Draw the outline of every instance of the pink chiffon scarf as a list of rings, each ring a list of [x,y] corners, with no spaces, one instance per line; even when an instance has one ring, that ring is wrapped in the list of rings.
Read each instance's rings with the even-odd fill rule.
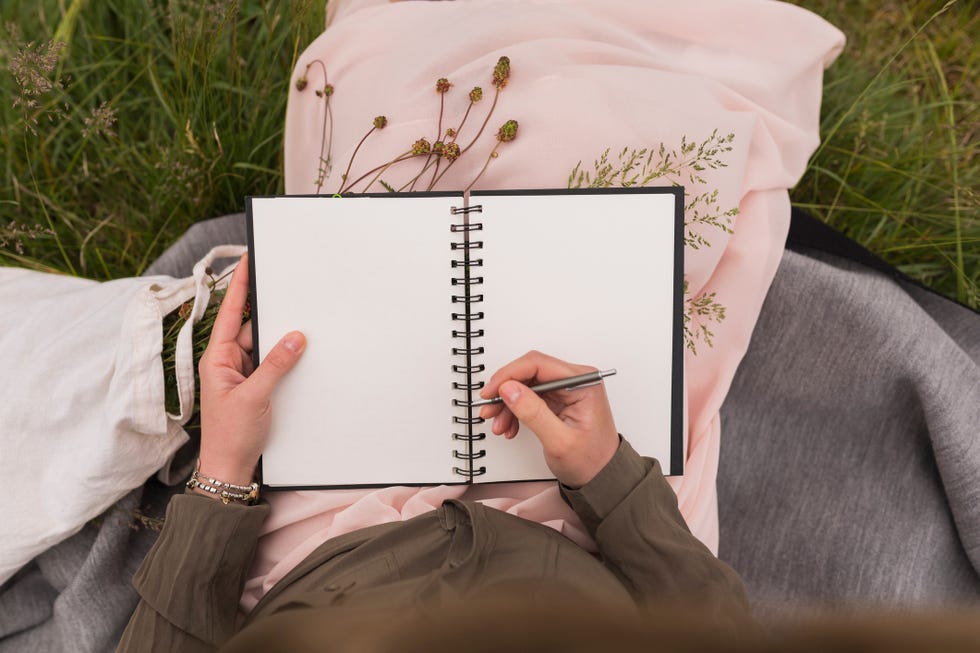
[[[387,116],[388,126],[361,145],[350,179],[406,150],[418,137],[432,140],[438,108],[435,80],[446,76],[455,87],[448,97],[446,126],[463,114],[468,89],[481,85],[486,97],[475,109],[481,120],[491,94],[490,71],[500,56],[509,56],[513,71],[485,135],[442,179],[435,190],[460,190],[475,177],[493,145],[492,133],[508,118],[521,123],[517,139],[505,145],[479,182],[477,188],[563,188],[577,162],[588,168],[608,148],[613,157],[624,148],[679,148],[682,136],[700,143],[714,131],[736,135],[725,166],[704,171],[705,184],[681,178],[689,197],[717,190],[721,210],[739,207],[732,234],[701,224],[688,227],[711,244],[684,252],[690,297],[712,292],[726,310],[724,322],[710,324],[713,346],[700,342],[685,358],[686,474],[669,479],[691,531],[716,553],[718,542],[716,479],[721,431],[719,412],[781,257],[789,224],[789,190],[798,180],[817,145],[822,74],[844,46],[841,32],[815,15],[792,5],[764,0],[532,0],[460,0],[453,2],[388,2],[384,0],[330,0],[327,29],[300,56],[293,77],[307,76],[307,92],[290,89],[285,130],[285,180],[287,194],[316,193],[325,105],[311,90],[332,84],[332,170],[319,192],[334,193],[355,147],[377,114]],[[452,486],[269,493],[272,514],[265,524],[240,607],[247,611],[286,573],[325,540],[370,525],[407,519],[433,509],[449,498],[472,499],[557,529],[590,551],[596,546],[551,482],[468,487]],[[417,164],[386,172],[386,179],[396,187],[418,172]],[[330,76],[325,80],[320,66],[306,67],[319,58]]]

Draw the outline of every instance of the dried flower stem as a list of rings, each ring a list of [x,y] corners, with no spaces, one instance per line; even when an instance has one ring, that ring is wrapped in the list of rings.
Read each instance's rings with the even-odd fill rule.
[[[498,100],[500,91],[500,87],[496,87],[493,101],[489,110],[479,130],[473,140],[461,151],[461,155],[463,154],[471,148],[481,136],[483,131],[488,123],[490,118],[492,115]]]
[[[347,179],[354,160],[361,146],[364,142],[378,127],[373,126],[362,138],[359,142],[354,151],[348,164],[347,168],[341,178],[341,183],[337,193],[341,193],[343,189],[343,186]]]
[[[442,139],[442,123],[444,112],[444,103],[445,93],[440,93],[440,110],[437,125],[437,132],[433,141],[434,144]],[[421,171],[410,182],[409,192],[413,191],[415,185],[424,172],[430,167],[430,162],[434,152],[430,152],[428,155]],[[439,159],[437,155],[436,160],[437,168]]]
[[[493,149],[487,159],[482,168],[478,174],[463,191],[464,193],[469,191],[475,184],[484,173],[486,170],[491,160],[497,157],[497,150],[500,146],[500,142],[498,142]]]
[[[458,127],[454,130],[454,134],[449,142],[451,143],[455,142],[459,135],[459,134],[469,115],[471,110],[475,103],[471,100]]]
[[[438,163],[439,159],[438,158],[434,161],[427,161],[421,171],[414,177],[397,189],[399,193],[407,188],[405,187],[413,186],[416,182],[422,175],[427,170],[437,163]],[[409,187],[409,191],[413,190]],[[428,156],[431,157],[431,152]]]
[[[431,160],[434,151],[430,151],[423,167],[417,175],[401,186],[398,190],[399,193],[407,187],[410,193],[414,188],[415,184],[422,175],[430,168],[435,165],[437,171],[441,160],[439,156],[436,156],[435,160]],[[431,189],[431,183],[430,185],[427,190]]]
[[[331,156],[333,123],[330,105],[330,97],[328,96],[325,102],[325,116],[323,126],[323,133],[321,137],[321,145],[320,160],[321,170],[318,176],[316,194],[319,194],[325,180],[329,173],[329,164]],[[329,119],[330,126],[326,158],[323,158],[323,141],[326,131],[326,124]]]
[[[453,134],[447,142],[447,144],[455,143],[463,126],[465,123],[475,102],[471,100],[468,105],[463,117],[458,126],[453,132]],[[429,184],[426,188],[427,191],[431,191],[435,185],[439,177],[439,164],[442,160],[440,159],[436,161],[436,167]],[[425,171],[424,168],[420,175]],[[451,159],[450,164],[451,166],[452,161]]]
[[[510,120],[506,121],[498,130],[496,137],[497,143],[489,155],[482,169],[478,174],[464,190],[464,193],[470,190],[484,173],[492,159],[497,158],[498,155],[497,151],[501,143],[514,141],[518,133],[519,123],[515,120]]]
[[[390,168],[391,166],[400,161],[412,158],[419,155],[410,154],[406,156],[403,155],[397,158],[380,168],[375,176],[365,187],[361,192],[367,192],[374,183],[379,180],[382,174]]]
[[[430,184],[425,188],[430,191],[433,186],[438,175],[441,162],[441,159],[437,159],[435,169],[434,168],[432,179],[430,180]]]
[[[333,94],[325,94],[325,111],[321,135],[321,143],[319,159],[321,168],[318,174],[316,194],[319,194],[328,173],[327,168],[331,156],[333,123],[330,105],[330,100]],[[315,63],[319,64],[323,71],[324,79],[324,88],[328,83],[328,79],[327,70],[324,63],[318,58],[306,65],[306,71]],[[328,119],[330,124],[329,139],[327,135],[327,125]],[[324,149],[326,149],[326,159],[324,159]]]
[[[376,167],[364,173],[357,179],[346,186],[340,191],[341,193],[349,191],[355,185],[370,175],[376,172],[378,173],[364,189],[362,192],[366,192],[367,190],[378,178],[382,174],[391,166],[396,163],[418,156],[410,150],[399,155],[390,161],[382,165]]]
[[[460,157],[467,152],[476,142],[482,134],[495,108],[500,92],[500,86],[497,86],[491,106],[478,132],[472,141],[460,152]],[[438,177],[434,178],[430,185],[430,188],[436,184],[451,168],[455,161],[450,162]],[[494,151],[497,151],[495,146]],[[487,168],[485,164],[484,169]],[[477,179],[480,178],[478,174]],[[480,174],[482,175],[482,170]]]

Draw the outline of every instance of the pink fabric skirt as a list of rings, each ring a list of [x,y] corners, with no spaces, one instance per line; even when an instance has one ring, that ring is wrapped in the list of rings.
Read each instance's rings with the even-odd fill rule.
[[[476,177],[494,144],[495,128],[510,118],[520,122],[518,138],[504,145],[476,188],[564,188],[576,163],[589,171],[606,150],[612,164],[623,149],[681,150],[682,140],[701,144],[713,134],[734,134],[733,149],[723,155],[724,166],[659,178],[655,184],[682,183],[690,199],[717,191],[712,201],[721,212],[738,208],[731,233],[701,221],[689,209],[687,233],[708,242],[685,250],[685,270],[690,298],[709,294],[726,309],[723,322],[692,318],[691,329],[710,329],[712,345],[698,339],[685,358],[685,421],[687,456],[684,476],[669,479],[690,529],[714,552],[718,544],[716,478],[721,430],[719,412],[780,260],[789,223],[789,190],[798,180],[817,145],[822,74],[844,46],[842,33],[816,15],[791,5],[765,0],[687,0],[460,0],[453,2],[388,2],[384,0],[330,0],[327,29],[299,57],[293,80],[307,76],[306,92],[290,87],[285,132],[286,193],[335,193],[351,155],[377,115],[387,116],[388,127],[363,142],[349,180],[405,151],[418,137],[433,138],[439,106],[434,81],[445,76],[455,86],[447,96],[445,127],[462,117],[470,87],[482,86],[486,98],[476,109],[482,121],[492,90],[490,70],[501,55],[511,58],[511,76],[485,134],[433,190],[460,190]],[[269,493],[272,508],[241,603],[246,612],[287,572],[326,539],[374,524],[409,519],[453,498],[470,499],[551,526],[591,551],[595,545],[561,497],[554,482],[475,486],[453,486]],[[332,84],[329,175],[319,180],[325,101],[311,91]],[[419,172],[416,165],[385,172],[386,181],[397,187]],[[700,216],[714,210],[701,201]]]

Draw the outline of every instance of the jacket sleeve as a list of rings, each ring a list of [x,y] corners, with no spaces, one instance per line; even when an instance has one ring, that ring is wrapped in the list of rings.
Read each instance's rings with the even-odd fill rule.
[[[163,531],[134,576],[134,585],[141,598],[136,610],[125,630],[117,650],[121,652],[166,651],[197,652],[214,651],[235,633],[238,605],[245,579],[256,549],[259,530],[269,511],[269,505],[248,506],[237,504],[225,504],[210,498],[189,493],[173,497],[168,506]]]
[[[725,628],[755,627],[742,581],[734,570],[711,553],[689,530],[678,508],[676,495],[664,478],[658,461],[639,456],[626,440],[622,439],[614,458],[588,483],[577,490],[561,486],[562,496],[576,512],[596,541],[604,565],[616,574],[640,603],[679,600],[695,603],[707,621]]]

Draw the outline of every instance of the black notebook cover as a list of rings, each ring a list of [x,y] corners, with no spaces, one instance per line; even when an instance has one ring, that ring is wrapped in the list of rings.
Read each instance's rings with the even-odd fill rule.
[[[495,369],[533,348],[572,362],[620,370],[605,383],[618,428],[641,454],[657,456],[667,474],[682,474],[685,445],[683,417],[683,188],[483,191],[471,193],[467,207],[461,193],[382,193],[369,195],[257,197],[247,199],[251,301],[255,362],[285,333],[296,328],[308,335],[303,359],[277,389],[273,402],[273,431],[262,464],[264,486],[273,488],[370,487],[550,479],[534,434],[523,428],[513,441],[494,436],[469,404]]]

